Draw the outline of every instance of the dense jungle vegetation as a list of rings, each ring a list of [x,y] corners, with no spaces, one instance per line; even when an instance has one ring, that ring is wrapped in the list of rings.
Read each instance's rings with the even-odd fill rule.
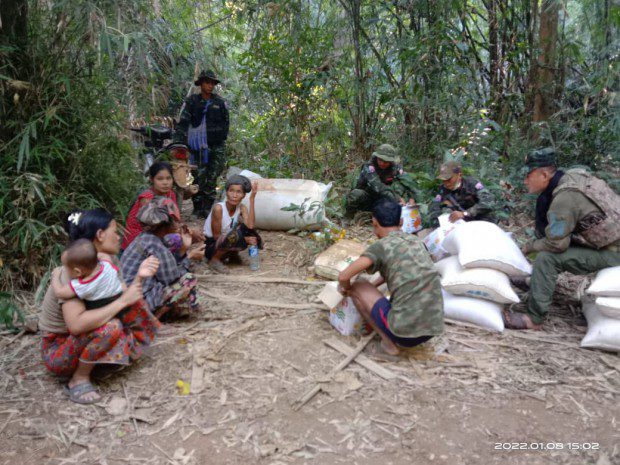
[[[197,69],[213,68],[224,80],[218,91],[230,103],[232,123],[229,145],[229,162],[272,177],[302,177],[335,182],[334,197],[348,186],[375,146],[386,141],[397,146],[428,197],[435,184],[434,173],[446,150],[464,148],[466,168],[473,170],[513,208],[520,184],[519,168],[528,148],[552,144],[559,150],[561,165],[585,164],[611,178],[618,163],[620,6],[610,0],[274,0],[199,0],[192,2],[173,0],[2,0],[0,7],[0,279],[2,290],[36,288],[62,246],[61,218],[73,208],[103,205],[122,217],[143,181],[136,167],[136,150],[130,143],[127,128],[130,120],[177,115]]]

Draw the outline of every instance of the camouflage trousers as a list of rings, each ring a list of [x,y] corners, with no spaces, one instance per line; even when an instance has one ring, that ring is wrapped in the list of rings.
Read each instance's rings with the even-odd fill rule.
[[[592,273],[608,267],[620,266],[620,252],[615,252],[603,250],[597,250],[581,247],[570,247],[565,251],[561,253],[540,252],[535,260],[531,278],[529,298],[527,304],[527,310],[530,317],[535,324],[541,324],[545,319],[552,301],[557,279],[560,272],[566,271],[573,274],[582,275]]]
[[[221,145],[209,148],[209,155],[207,164],[200,164],[197,169],[195,175],[195,181],[199,189],[198,193],[193,196],[194,214],[201,217],[207,218],[216,197],[216,192],[217,180],[225,168],[226,162],[226,148],[225,143]]]
[[[364,211],[372,211],[373,206],[381,197],[361,189],[352,189],[344,198],[343,204],[346,217],[353,217],[357,212]]]

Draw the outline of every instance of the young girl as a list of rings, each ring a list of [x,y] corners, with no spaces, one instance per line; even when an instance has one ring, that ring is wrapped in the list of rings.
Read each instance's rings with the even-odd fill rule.
[[[204,233],[206,237],[205,257],[209,260],[209,265],[212,270],[218,273],[228,274],[229,270],[221,261],[227,255],[231,258],[239,260],[238,252],[247,248],[248,245],[256,245],[262,249],[262,240],[254,229],[255,219],[254,201],[258,188],[258,182],[251,183],[248,178],[235,174],[228,179],[225,186],[226,192],[226,200],[215,204],[204,224]],[[241,203],[246,194],[251,191],[249,212]]]
[[[172,166],[166,162],[155,162],[151,167],[149,171],[149,175],[151,186],[140,194],[128,213],[125,228],[125,232],[121,248],[124,251],[131,243],[143,230],[141,223],[137,219],[138,212],[142,206],[148,203],[156,196],[172,199],[178,208],[178,201],[175,193],[173,189],[174,184]],[[192,230],[190,233],[195,241],[203,241],[204,237],[200,231]]]

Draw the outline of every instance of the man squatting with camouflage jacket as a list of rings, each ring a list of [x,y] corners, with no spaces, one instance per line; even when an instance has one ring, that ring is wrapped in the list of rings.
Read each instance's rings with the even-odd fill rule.
[[[472,177],[462,175],[461,164],[457,162],[451,161],[441,165],[437,178],[443,182],[437,195],[433,200],[429,209],[429,219],[434,227],[438,226],[438,217],[446,213],[450,214],[449,219],[451,223],[461,219],[468,221],[483,221],[497,222],[492,212],[495,201],[494,197],[483,185],[480,181]]]
[[[391,200],[401,204],[407,203],[413,205],[417,196],[416,184],[409,174],[404,172],[400,163],[400,157],[396,149],[391,144],[382,144],[373,152],[371,160],[363,165],[361,172],[354,187],[344,199],[346,217],[353,217],[357,211],[372,211],[374,204],[381,199]]]
[[[593,176],[583,169],[557,170],[554,149],[546,148],[531,152],[526,159],[527,174],[524,181],[529,193],[539,194],[536,205],[536,239],[522,247],[523,253],[538,252],[533,268],[526,314],[520,313],[504,313],[506,327],[513,329],[541,329],[551,304],[558,273],[565,271],[580,275],[596,272],[602,269],[620,265],[620,197],[604,181]]]
[[[199,166],[195,177],[200,191],[193,197],[194,213],[197,217],[206,218],[215,200],[217,179],[224,169],[226,162],[226,147],[225,143],[229,133],[229,114],[225,100],[213,92],[215,86],[221,82],[212,70],[202,71],[195,83],[196,86],[200,86],[201,93],[191,95],[185,102],[185,107],[182,112],[175,136],[176,142],[186,143],[190,147],[192,158],[191,163]]]

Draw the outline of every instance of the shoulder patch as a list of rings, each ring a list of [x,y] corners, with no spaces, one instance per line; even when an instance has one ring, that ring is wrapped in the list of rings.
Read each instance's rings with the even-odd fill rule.
[[[439,202],[443,199],[442,198],[441,194],[438,194],[434,199],[435,202]]]
[[[478,181],[475,186],[476,189],[479,190],[483,189],[484,188],[483,184],[479,181]]]
[[[368,171],[371,173],[374,173],[375,171],[375,169],[373,165],[369,165],[368,167]]]

